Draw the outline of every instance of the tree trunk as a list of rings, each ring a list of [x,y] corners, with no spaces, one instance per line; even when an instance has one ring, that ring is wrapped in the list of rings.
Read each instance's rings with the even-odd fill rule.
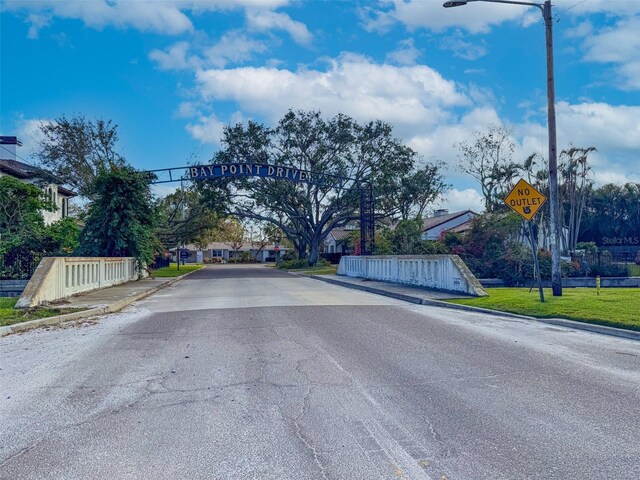
[[[320,243],[317,238],[313,238],[311,243],[310,245],[310,249],[309,260],[308,258],[309,265],[313,266],[318,262],[319,256],[319,249]]]

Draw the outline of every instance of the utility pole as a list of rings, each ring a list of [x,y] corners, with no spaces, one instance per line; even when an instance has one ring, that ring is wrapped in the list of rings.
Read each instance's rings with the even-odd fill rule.
[[[551,232],[550,244],[552,261],[552,286],[553,296],[562,296],[561,253],[560,248],[562,235],[560,221],[560,213],[558,193],[557,148],[555,102],[554,60],[553,49],[553,22],[551,2],[547,0],[543,6],[543,14],[546,30],[547,81],[548,119],[548,130],[549,140],[548,145],[549,191]]]
[[[560,249],[562,236],[560,221],[560,213],[558,189],[556,121],[555,108],[555,91],[553,49],[553,22],[551,1],[547,0],[543,3],[538,3],[510,0],[454,0],[444,2],[443,7],[448,8],[464,6],[472,2],[481,2],[535,6],[541,10],[545,25],[546,41],[547,81],[548,116],[548,135],[549,139],[548,152],[550,223],[550,245],[552,261],[552,284],[553,296],[562,296],[561,253]]]

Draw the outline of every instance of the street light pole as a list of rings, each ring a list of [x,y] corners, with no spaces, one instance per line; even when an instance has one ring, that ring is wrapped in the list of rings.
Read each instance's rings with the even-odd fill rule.
[[[548,158],[550,219],[551,226],[550,243],[552,262],[552,286],[553,296],[562,296],[562,283],[560,251],[561,240],[559,199],[558,190],[556,122],[555,107],[555,92],[553,46],[553,22],[551,0],[546,0],[543,4],[508,0],[461,0],[459,1],[447,1],[442,5],[447,8],[463,6],[470,2],[480,1],[482,2],[512,4],[538,7],[541,11],[543,16],[546,29],[547,82],[548,118]]]
[[[551,7],[551,2],[547,0],[543,6],[543,14],[546,30],[547,77],[548,123],[549,143],[548,147],[550,214],[551,232],[550,244],[552,257],[552,286],[553,296],[562,296],[562,281],[560,251],[561,236],[560,223],[560,214],[558,192],[557,149],[555,103],[554,59],[553,52],[553,21]]]

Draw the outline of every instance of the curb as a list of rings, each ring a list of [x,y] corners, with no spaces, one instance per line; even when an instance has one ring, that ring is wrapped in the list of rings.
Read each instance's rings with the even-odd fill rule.
[[[627,330],[618,328],[595,324],[585,323],[567,319],[555,318],[543,318],[533,317],[472,306],[455,304],[433,299],[425,299],[415,296],[388,291],[380,288],[354,284],[333,279],[326,278],[316,275],[308,275],[308,277],[328,283],[344,287],[363,291],[409,302],[415,304],[445,308],[470,312],[488,314],[496,316],[526,320],[531,320],[547,324],[585,331],[623,338],[640,341],[640,331]]]
[[[26,331],[43,326],[50,325],[58,325],[66,322],[105,314],[118,312],[134,302],[145,298],[175,283],[200,269],[187,273],[178,277],[172,278],[161,284],[149,289],[135,294],[107,305],[97,307],[86,310],[28,321],[7,326],[0,327],[0,337],[15,333]]]

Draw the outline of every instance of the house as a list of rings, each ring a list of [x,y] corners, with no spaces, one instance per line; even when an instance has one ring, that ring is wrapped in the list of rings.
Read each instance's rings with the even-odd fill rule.
[[[324,244],[324,252],[331,254],[337,253],[344,254],[349,254],[351,241],[354,232],[359,232],[354,228],[345,228],[341,229],[332,229],[325,239]]]
[[[182,250],[188,252],[188,257],[184,260],[187,262],[203,262],[215,259],[226,262],[234,258],[241,258],[248,255],[250,259],[255,259],[261,263],[278,261],[289,249],[282,246],[270,244],[265,246],[261,249],[259,244],[250,242],[244,242],[237,251],[229,244],[218,242],[211,242],[203,249],[193,245],[188,245]],[[173,249],[174,254],[176,249]]]
[[[0,176],[6,175],[37,186],[42,189],[48,199],[58,208],[55,212],[43,211],[44,223],[48,225],[68,216],[70,199],[76,196],[74,192],[62,186],[62,181],[53,175],[40,168],[34,166],[17,160],[16,148],[22,145],[20,141],[14,136],[0,136]]]
[[[424,219],[422,230],[423,228],[422,240],[436,240],[443,232],[458,233],[463,233],[471,229],[472,221],[480,215],[470,210],[466,210],[453,213],[448,213],[447,209],[439,209],[434,212],[434,216]]]

